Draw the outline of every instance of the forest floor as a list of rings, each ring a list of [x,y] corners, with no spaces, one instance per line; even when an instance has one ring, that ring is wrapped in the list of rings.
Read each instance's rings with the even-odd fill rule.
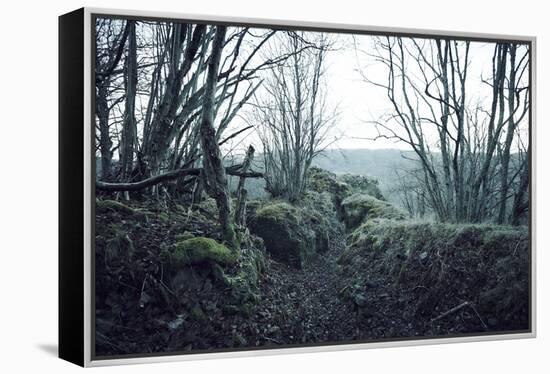
[[[331,239],[329,250],[316,258],[304,269],[298,270],[285,264],[270,260],[267,272],[261,285],[261,299],[256,309],[256,321],[262,325],[269,324],[273,325],[270,336],[265,337],[277,344],[294,344],[318,342],[332,342],[348,340],[358,334],[356,315],[351,304],[342,299],[340,292],[345,286],[343,279],[338,273],[336,262],[345,247],[345,236],[343,232],[336,237]]]
[[[428,276],[440,274],[434,266],[441,263],[424,254],[430,243],[425,243],[406,265],[397,253],[390,264],[407,270],[410,280],[397,285],[395,277],[383,269],[385,265],[375,257],[361,257],[376,252],[359,250],[361,261],[354,267],[340,263],[350,237],[339,223],[335,225],[327,251],[318,254],[302,270],[274,260],[266,252],[265,267],[258,280],[257,299],[246,313],[232,311],[231,288],[216,280],[208,266],[189,267],[179,280],[164,273],[161,261],[163,248],[176,241],[178,233],[189,232],[193,234],[217,238],[217,227],[206,212],[189,215],[180,209],[169,209],[167,213],[151,213],[152,204],[132,202],[130,208],[120,204],[96,211],[96,351],[99,356],[117,354],[169,351],[204,351],[235,348],[284,347],[328,343],[338,343],[461,334],[505,330],[487,315],[466,304],[463,300],[475,300],[477,277],[488,272],[476,266],[484,261],[474,256],[466,263],[450,249],[445,258],[444,279],[450,283],[436,289],[445,293],[430,293]],[[511,269],[524,269],[525,258],[516,256],[520,240],[527,254],[526,233],[506,244],[514,251],[511,256],[489,251],[489,258],[503,260],[490,266],[494,273],[489,278],[498,279],[497,274],[505,274],[508,278],[501,280],[503,296],[494,296],[509,302],[512,316],[516,319],[506,325],[516,329],[525,325],[520,301],[525,301],[521,293],[526,275]],[[127,258],[121,255],[131,248],[133,255]],[[234,276],[236,269],[226,269],[229,276]],[[422,310],[418,308],[420,300],[426,305]],[[436,242],[434,252],[439,255]]]

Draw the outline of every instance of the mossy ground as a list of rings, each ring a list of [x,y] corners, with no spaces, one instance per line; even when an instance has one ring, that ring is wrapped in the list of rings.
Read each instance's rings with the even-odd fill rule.
[[[96,199],[96,212],[101,214],[109,211],[121,213],[130,215],[136,213],[135,209],[121,202],[115,200],[103,199]]]
[[[529,236],[526,228],[490,225],[426,223],[405,221],[379,220],[366,222],[350,234],[348,247],[339,260],[344,276],[348,278],[348,286],[345,293],[352,300],[367,300],[371,302],[377,288],[397,300],[402,300],[399,305],[405,318],[415,322],[418,327],[436,334],[449,330],[449,320],[453,329],[475,330],[479,331],[527,329],[528,325],[528,290]],[[453,315],[428,328],[430,321],[464,301],[468,301],[467,318],[461,313],[457,314],[468,320],[457,325]],[[427,325],[420,327],[422,321]]]
[[[386,200],[381,191],[379,187],[379,184],[377,179],[371,177],[351,174],[343,174],[338,176],[338,180],[348,185],[353,193],[360,193],[369,195],[374,197],[379,200]]]
[[[99,335],[96,349],[99,354],[115,354],[138,353],[146,350],[165,351],[233,346],[243,339],[236,340],[232,325],[242,326],[247,315],[252,313],[260,296],[258,287],[266,267],[262,239],[253,237],[245,230],[242,234],[242,251],[239,257],[222,244],[220,231],[209,201],[191,206],[179,203],[166,206],[153,201],[131,201],[125,202],[97,200],[100,209],[96,209],[96,325]]]
[[[341,341],[442,335],[524,329],[528,315],[528,298],[529,246],[527,229],[487,225],[456,225],[415,222],[402,218],[398,210],[385,201],[372,196],[361,185],[365,180],[345,182],[338,176],[318,170],[317,185],[312,185],[298,204],[269,200],[250,200],[247,205],[248,228],[239,228],[241,252],[237,259],[223,243],[214,200],[207,199],[191,204],[181,201],[98,201],[96,208],[96,327],[99,332],[96,349],[97,354],[121,354],[147,352],[193,351],[286,344],[306,344]],[[301,269],[287,265],[264,248],[275,242],[286,252],[305,253],[308,264]],[[258,219],[264,219],[264,228],[280,230],[277,235],[264,235],[265,241],[252,234]],[[356,218],[346,237],[341,221],[345,203]],[[466,300],[468,306],[435,321],[437,317]]]
[[[287,224],[292,224],[297,225],[301,223],[301,214],[299,210],[294,206],[287,202],[281,201],[272,203],[266,204],[260,208],[256,211],[255,216],[259,218],[265,218],[273,221],[279,223]]]
[[[214,262],[223,265],[229,265],[234,263],[237,258],[237,254],[229,249],[224,245],[211,238],[201,237],[193,237],[176,243],[175,248],[171,255],[172,266],[177,267],[183,265],[190,265],[208,262]]]
[[[354,229],[366,221],[378,218],[397,220],[403,220],[407,218],[407,215],[404,211],[385,201],[380,200],[370,195],[361,193],[354,193],[342,201],[342,217],[347,229],[350,230]]]

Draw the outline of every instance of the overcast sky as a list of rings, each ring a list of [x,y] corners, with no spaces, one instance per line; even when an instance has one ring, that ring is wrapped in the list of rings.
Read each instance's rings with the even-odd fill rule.
[[[341,34],[336,38],[338,50],[328,53],[326,61],[326,81],[329,92],[328,99],[329,106],[338,106],[339,112],[339,118],[336,125],[331,133],[332,138],[339,139],[329,147],[346,149],[355,148],[363,148],[378,149],[388,148],[411,149],[407,144],[393,140],[385,139],[370,140],[378,133],[370,121],[379,119],[385,114],[392,112],[392,107],[387,97],[384,89],[365,82],[358,70],[359,69],[372,80],[387,83],[387,68],[368,54],[374,53],[374,36],[364,35],[351,35]],[[492,60],[495,44],[484,42],[470,42],[469,63],[466,95],[470,108],[480,103],[488,110],[490,107],[491,89],[489,85],[482,83],[482,78],[491,80],[492,72]],[[255,138],[254,133],[250,133],[240,138],[236,142],[243,142],[237,147],[243,149]],[[435,144],[436,134],[434,126],[426,125],[422,128],[434,142],[433,150],[437,151]],[[411,77],[419,75],[419,70],[416,64],[411,63],[406,65],[406,74]],[[520,129],[526,136],[528,129],[528,124],[525,120]],[[235,126],[242,126],[238,119]],[[246,115],[246,106],[242,115]]]

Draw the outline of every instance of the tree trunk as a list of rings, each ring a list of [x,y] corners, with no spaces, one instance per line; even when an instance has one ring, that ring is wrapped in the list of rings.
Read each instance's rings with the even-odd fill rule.
[[[216,131],[214,127],[214,114],[215,108],[214,104],[217,84],[217,75],[218,71],[225,38],[226,30],[226,26],[217,26],[209,62],[204,94],[201,126],[200,131],[201,144],[203,152],[203,166],[208,194],[216,200],[219,216],[219,220],[222,232],[223,238],[228,246],[234,250],[239,250],[239,245],[234,228],[233,218],[231,214],[231,209],[227,184],[225,169],[223,165],[221,154],[216,137]]]
[[[136,138],[135,104],[137,85],[137,53],[135,21],[128,21],[129,30],[128,41],[129,42],[128,51],[125,62],[126,79],[125,84],[126,93],[125,114],[121,142],[121,179],[124,181],[128,180],[133,168],[134,145]]]
[[[514,113],[515,102],[516,60],[516,45],[512,44],[510,47],[510,77],[508,81],[508,109],[510,117],[508,124],[506,138],[502,155],[500,190],[500,196],[498,220],[498,224],[503,224],[505,221],[508,199],[509,183],[509,168],[511,149],[513,139],[516,128],[516,124],[513,113]]]
[[[109,107],[107,99],[108,92],[107,88],[109,83],[103,80],[96,89],[96,108],[99,127],[101,162],[101,178],[105,181],[109,181],[111,177],[112,153],[111,149],[113,145],[110,135],[109,116]]]
[[[529,207],[529,197],[525,198],[525,196],[529,191],[529,172],[530,174],[529,165],[529,151],[528,149],[523,165],[523,169],[521,173],[520,181],[516,195],[515,195],[510,219],[510,223],[515,226],[519,225],[521,216]]]

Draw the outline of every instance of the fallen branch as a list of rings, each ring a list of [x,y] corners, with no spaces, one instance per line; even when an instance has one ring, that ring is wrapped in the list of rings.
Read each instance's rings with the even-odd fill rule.
[[[454,307],[446,312],[431,320],[432,323],[449,315],[467,306],[469,306],[473,311],[476,315],[481,323],[484,329],[487,330],[488,328],[473,304],[467,301],[465,301],[459,305],[455,307]]]
[[[467,300],[459,305],[454,307],[435,318],[430,321],[433,322],[434,322],[447,316],[469,305],[471,305],[470,304]]]
[[[199,176],[202,168],[188,168],[186,169],[181,169],[172,171],[145,179],[139,182],[119,183],[112,183],[100,181],[96,181],[96,189],[104,191],[138,191],[151,186],[164,182],[177,179],[189,175]],[[263,178],[263,173],[251,171],[248,172],[240,171],[242,165],[233,165],[235,166],[226,167],[226,172],[227,174],[245,178]]]

